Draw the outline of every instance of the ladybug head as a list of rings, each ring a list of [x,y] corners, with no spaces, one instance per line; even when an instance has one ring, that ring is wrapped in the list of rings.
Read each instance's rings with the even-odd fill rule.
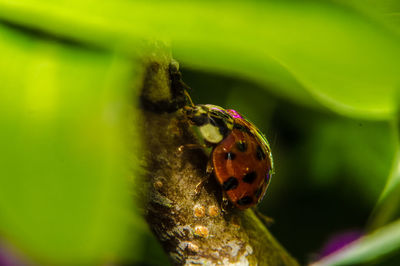
[[[199,128],[199,130],[203,138],[209,143],[216,144],[223,140],[229,133],[233,127],[233,119],[231,115],[224,109],[218,106],[212,105],[197,105],[192,107],[187,105],[184,109],[185,114],[191,123]]]

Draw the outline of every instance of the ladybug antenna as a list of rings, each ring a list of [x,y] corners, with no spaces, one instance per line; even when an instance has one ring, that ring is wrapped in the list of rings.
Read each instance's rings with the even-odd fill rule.
[[[191,107],[195,107],[195,106],[189,94],[186,89],[184,89],[184,93],[189,102],[191,106]]]
[[[169,71],[172,84],[171,85],[175,88],[183,90],[183,92],[185,95],[191,106],[192,107],[194,107],[195,106],[187,90],[191,88],[182,81],[182,75],[180,71],[179,70],[179,64],[176,60],[172,59],[169,66]]]

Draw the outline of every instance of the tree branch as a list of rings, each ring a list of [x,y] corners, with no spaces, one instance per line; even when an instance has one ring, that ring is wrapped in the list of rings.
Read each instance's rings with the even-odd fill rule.
[[[186,98],[184,94],[185,85],[180,81],[180,75],[177,64],[172,61],[170,55],[162,54],[156,55],[147,62],[146,72],[141,95],[141,106],[144,123],[143,130],[146,168],[145,183],[150,184],[147,191],[148,198],[145,206],[147,222],[170,256],[174,264],[181,265],[203,264],[208,265],[220,264],[255,265],[298,265],[296,261],[287,253],[268,231],[252,210],[240,211],[232,209],[222,213],[220,208],[222,195],[221,190],[215,179],[211,178],[197,196],[194,188],[206,175],[207,155],[201,150],[185,150],[179,153],[178,149],[182,144],[198,143],[179,109],[186,104]]]

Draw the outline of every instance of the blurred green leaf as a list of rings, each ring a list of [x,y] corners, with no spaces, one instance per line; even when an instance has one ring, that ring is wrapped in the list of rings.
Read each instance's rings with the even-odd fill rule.
[[[90,49],[75,44],[37,38],[27,32],[20,32],[1,26],[0,31],[0,81],[0,144],[1,148],[0,163],[0,233],[39,261],[50,263],[81,263],[102,262],[113,259],[124,238],[129,219],[134,219],[129,209],[126,159],[122,116],[129,94],[128,86],[133,69],[130,62],[114,53]]]
[[[382,191],[378,201],[371,215],[369,223],[369,230],[378,228],[400,217],[400,148],[398,142],[393,145],[397,150],[396,156],[394,158],[392,162],[392,169],[390,174],[387,179],[385,187]],[[398,134],[397,137],[398,140]]]
[[[398,33],[400,33],[400,2],[397,0],[339,0],[335,0],[338,2],[355,7],[359,10],[363,11],[370,16],[382,22],[387,26]]]
[[[400,248],[400,220],[381,228],[353,242],[347,246],[315,263],[310,266],[356,265],[354,264],[366,263]]]
[[[390,173],[393,161],[396,156],[398,142],[397,139],[396,128],[391,123],[383,122],[373,122],[339,118],[330,118],[332,119],[320,120],[313,127],[309,129],[310,138],[306,149],[310,155],[311,171],[311,175],[314,183],[320,186],[328,187],[333,184],[339,183],[346,187],[352,187],[352,190],[357,190],[364,199],[371,204],[375,204],[385,184],[386,180]]]
[[[0,17],[7,20],[32,26],[54,33],[109,47],[119,46],[131,53],[137,48],[138,42],[143,39],[154,38],[171,40],[176,57],[190,66],[222,71],[248,77],[267,85],[277,93],[303,103],[315,105],[313,98],[335,111],[349,116],[373,119],[387,119],[392,116],[396,108],[393,100],[396,89],[400,83],[400,39],[396,32],[389,29],[383,22],[340,4],[318,1],[237,1],[233,2],[219,1],[215,2],[193,1],[106,1],[100,2],[64,1],[50,2],[27,0],[12,2],[1,0],[0,5]]]
[[[387,224],[400,217],[400,187],[398,179],[398,167],[397,170],[397,180],[389,179],[385,188],[370,217],[368,225],[368,231],[374,230]]]

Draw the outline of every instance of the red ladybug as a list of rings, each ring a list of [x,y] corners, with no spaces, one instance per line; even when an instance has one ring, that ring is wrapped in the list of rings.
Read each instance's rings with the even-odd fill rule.
[[[253,206],[260,202],[265,194],[267,188],[273,173],[273,161],[270,147],[268,141],[260,131],[249,121],[233,109],[226,110],[218,106],[208,104],[204,105],[186,106],[184,109],[190,123],[196,126],[206,145],[212,147],[209,164],[217,180],[221,185],[224,195],[238,208],[243,210]]]

